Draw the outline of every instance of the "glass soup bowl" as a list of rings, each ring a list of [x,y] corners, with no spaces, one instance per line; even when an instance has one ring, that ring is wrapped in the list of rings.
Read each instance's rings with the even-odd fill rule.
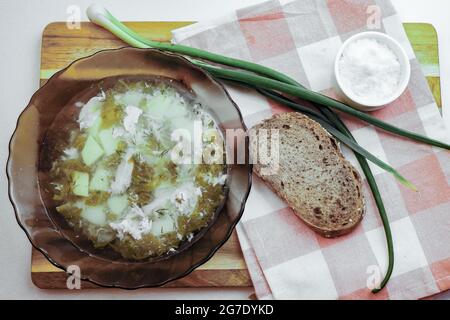
[[[251,186],[252,167],[247,156],[234,158],[238,151],[248,153],[248,139],[245,134],[246,128],[239,110],[223,86],[206,73],[181,56],[152,49],[124,48],[100,51],[88,57],[77,60],[51,77],[32,97],[28,105],[19,117],[16,129],[11,139],[7,173],[9,181],[9,194],[18,222],[34,247],[44,254],[51,263],[65,270],[74,264],[80,268],[81,278],[102,286],[131,289],[158,286],[186,275],[205,262],[225,243],[242,215]],[[126,259],[108,247],[98,249],[82,234],[75,231],[55,209],[46,182],[49,165],[41,162],[51,150],[46,147],[46,142],[56,131],[51,129],[56,124],[58,128],[73,125],[64,116],[66,109],[74,103],[95,95],[103,85],[122,79],[150,80],[163,79],[183,88],[208,110],[224,133],[230,131],[235,133],[231,142],[224,138],[228,175],[225,187],[225,199],[206,226],[199,230],[190,241],[182,242],[178,249],[158,257],[139,260]]]

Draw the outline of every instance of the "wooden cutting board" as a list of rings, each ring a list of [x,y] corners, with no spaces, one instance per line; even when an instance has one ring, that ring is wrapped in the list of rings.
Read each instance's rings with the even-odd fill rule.
[[[42,38],[40,82],[42,86],[50,76],[74,60],[91,54],[103,49],[121,47],[125,44],[103,29],[89,23],[82,23],[79,29],[68,29],[63,21],[49,24],[44,30]],[[239,244],[236,233],[235,232],[223,247],[206,263],[187,276],[166,285],[172,287],[204,287],[251,286],[251,282]],[[433,26],[429,24],[415,23],[406,23],[404,26],[418,59],[422,66],[439,107],[441,106],[437,35]],[[33,249],[32,254],[31,275],[33,283],[39,288],[48,289],[66,289],[66,272],[54,266],[38,251]],[[171,30],[190,24],[192,22],[130,22],[125,24],[149,39],[161,41],[171,41]],[[83,281],[82,288],[101,288],[93,284]]]

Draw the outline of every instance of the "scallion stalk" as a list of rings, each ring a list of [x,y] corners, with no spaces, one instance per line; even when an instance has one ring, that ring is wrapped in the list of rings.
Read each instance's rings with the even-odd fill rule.
[[[140,48],[154,48],[198,58],[260,74],[269,77],[269,78],[238,70],[225,69],[198,61],[191,61],[219,78],[243,82],[265,89],[276,90],[288,94],[347,113],[380,128],[389,132],[409,138],[413,140],[450,150],[450,145],[394,126],[346,105],[346,104],[300,86],[296,81],[285,75],[274,70],[255,63],[223,56],[199,49],[186,46],[166,43],[149,40],[144,38],[127,27],[101,6],[94,5],[88,8],[87,14],[91,21],[105,28],[130,45]]]
[[[238,81],[247,83],[257,87],[282,92],[320,105],[324,105],[356,117],[384,130],[402,136],[421,142],[445,149],[450,150],[450,145],[443,142],[426,137],[419,134],[402,129],[380,120],[368,114],[348,106],[338,101],[325,96],[319,93],[300,87],[246,72],[222,68],[202,63],[197,63],[204,69],[216,77],[221,79]]]
[[[100,5],[94,4],[88,8],[87,13],[90,20],[108,30],[126,43],[139,48],[154,48],[195,58],[203,59],[208,61],[241,69],[257,73],[287,83],[296,84],[295,80],[273,69],[252,62],[220,55],[200,49],[182,45],[154,41],[145,38],[138,34],[118,20],[107,10]]]

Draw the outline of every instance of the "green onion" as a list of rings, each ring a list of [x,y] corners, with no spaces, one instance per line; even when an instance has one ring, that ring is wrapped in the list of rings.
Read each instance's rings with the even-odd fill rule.
[[[111,13],[101,6],[94,4],[88,8],[87,13],[90,20],[108,30],[122,40],[132,46],[140,48],[156,48],[165,51],[176,53],[206,60],[224,65],[230,66],[254,72],[284,82],[292,84],[297,84],[293,79],[275,70],[258,64],[247,61],[224,56],[216,54],[200,49],[182,45],[176,45],[168,43],[154,41],[147,39],[136,33],[114,17]]]
[[[382,121],[363,112],[348,106],[338,101],[325,96],[319,93],[300,87],[249,73],[235,70],[226,69],[201,63],[196,63],[199,65],[217,78],[228,80],[234,80],[252,85],[260,88],[279,91],[320,105],[325,105],[337,110],[341,111],[356,117],[384,130],[399,135],[421,142],[449,150],[450,146],[446,143],[429,138],[416,133],[401,129],[390,124]]]
[[[227,57],[199,49],[181,45],[177,45],[148,40],[144,38],[127,27],[119,21],[104,8],[98,5],[94,5],[88,8],[87,14],[91,21],[107,29],[124,41],[133,46],[140,48],[155,48],[170,52],[187,55],[191,57],[204,59],[213,62],[246,70],[268,76],[270,79],[250,73],[237,70],[225,69],[194,60],[193,63],[208,71],[218,78],[244,82],[262,88],[275,90],[301,98],[315,103],[333,108],[356,117],[382,129],[390,132],[399,135],[421,142],[446,149],[450,149],[450,145],[410,131],[404,130],[382,121],[365,113],[348,106],[338,101],[300,86],[297,82],[289,77],[274,70],[251,62]]]
[[[392,274],[394,266],[394,251],[392,235],[386,211],[375,179],[366,159],[358,153],[354,153],[366,177],[380,215],[385,233],[388,252],[388,267],[384,277],[378,288],[374,288],[371,292],[377,293],[385,287],[389,280]],[[326,107],[321,109],[327,119],[331,120],[341,132],[345,133],[349,138],[356,142],[356,140],[341,119],[329,109]]]

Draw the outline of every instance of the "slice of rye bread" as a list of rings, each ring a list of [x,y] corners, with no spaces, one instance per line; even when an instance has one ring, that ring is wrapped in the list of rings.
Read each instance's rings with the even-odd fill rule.
[[[356,170],[344,157],[335,139],[316,122],[296,111],[276,115],[253,127],[258,135],[259,129],[267,129],[267,137],[271,137],[271,129],[279,129],[279,168],[275,174],[265,175],[264,170],[266,162],[260,161],[260,157],[254,161],[254,171],[261,178],[292,208],[298,217],[314,230],[325,237],[337,237],[348,233],[354,229],[362,219],[364,212],[364,203],[360,176]],[[270,143],[268,143],[266,155],[270,155]],[[254,147],[255,137],[251,135],[252,146]],[[256,149],[252,148],[254,156]]]

